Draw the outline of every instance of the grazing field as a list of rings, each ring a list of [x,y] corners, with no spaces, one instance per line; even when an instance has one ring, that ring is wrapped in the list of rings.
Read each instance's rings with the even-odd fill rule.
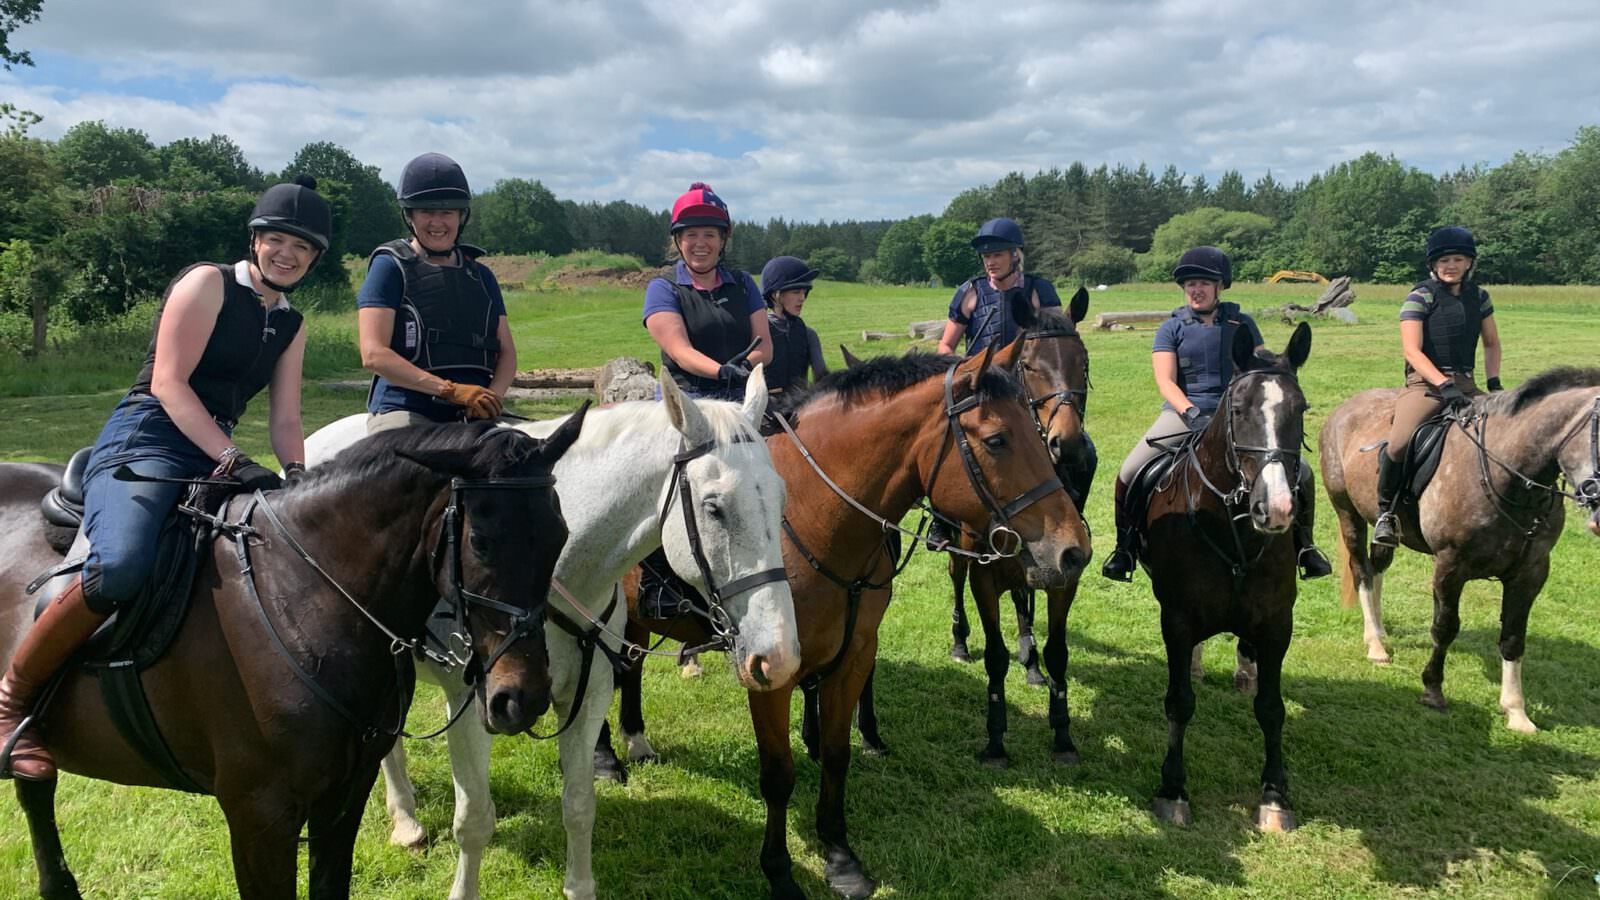
[[[1098,542],[1070,621],[1070,697],[1083,764],[1067,769],[1049,762],[1045,692],[1010,676],[1012,768],[995,772],[976,763],[984,732],[983,668],[948,659],[949,587],[941,559],[922,554],[900,579],[883,631],[877,686],[887,759],[854,758],[847,802],[853,845],[888,897],[1594,897],[1600,861],[1600,619],[1595,588],[1600,546],[1570,515],[1545,592],[1533,608],[1523,677],[1537,736],[1507,732],[1498,711],[1498,585],[1473,581],[1462,596],[1463,628],[1448,661],[1446,715],[1419,706],[1419,672],[1430,646],[1427,560],[1402,552],[1384,587],[1394,665],[1378,669],[1364,659],[1358,610],[1340,608],[1334,579],[1302,584],[1284,680],[1289,785],[1303,827],[1288,835],[1258,835],[1249,818],[1259,793],[1260,739],[1248,702],[1231,689],[1232,646],[1212,641],[1187,744],[1194,826],[1184,830],[1157,825],[1147,811],[1165,744],[1165,667],[1148,579],[1113,585],[1096,574],[1112,534],[1109,493],[1116,466],[1159,406],[1149,375],[1150,330],[1086,333],[1094,377],[1087,421],[1103,458],[1087,512]],[[645,711],[662,763],[633,769],[629,785],[600,785],[594,865],[602,896],[636,898],[764,897],[757,857],[763,813],[748,712],[723,659],[707,658],[705,676],[688,682],[658,660],[647,670]],[[211,799],[89,782],[65,775],[58,805],[67,854],[88,897],[223,898],[234,893],[223,819]],[[501,823],[482,870],[486,897],[559,897],[565,851],[554,745],[500,738],[491,775]],[[639,289],[573,288],[508,297],[522,366],[589,366],[622,353],[655,358],[639,320]],[[452,794],[443,742],[408,745],[431,847],[420,855],[389,846],[382,797],[373,796],[357,847],[355,897],[436,898],[447,894],[453,873]],[[90,441],[137,365],[83,361],[95,378],[74,378],[59,367],[0,399],[0,459],[60,459]],[[1395,320],[1403,288],[1357,285],[1357,325],[1319,324],[1302,382],[1310,403],[1308,440],[1344,396],[1402,379]],[[1599,288],[1493,288],[1509,386],[1557,363],[1593,364]],[[949,291],[820,283],[804,313],[836,365],[841,341],[858,354],[901,351],[910,341],[861,343],[863,329],[902,332],[910,321],[942,318]],[[795,736],[798,784],[790,812],[790,842],[801,884],[812,897],[828,897],[813,836],[818,773]],[[0,798],[0,896],[29,896],[35,883],[24,823],[15,801]],[[1133,285],[1092,293],[1091,312],[1171,308],[1180,298],[1170,285]],[[310,386],[305,399],[307,429],[360,409],[361,394]],[[1240,285],[1226,295],[1249,311],[1315,297],[1318,287]],[[319,350],[319,377],[352,377],[353,346]],[[314,318],[313,340],[353,342],[353,316]],[[259,405],[238,434],[247,451],[266,457],[264,409]],[[442,723],[437,693],[424,688],[410,718],[413,730]],[[1281,350],[1290,330],[1281,320],[1261,319],[1268,346]],[[1317,536],[1332,554],[1332,512],[1321,497]]]

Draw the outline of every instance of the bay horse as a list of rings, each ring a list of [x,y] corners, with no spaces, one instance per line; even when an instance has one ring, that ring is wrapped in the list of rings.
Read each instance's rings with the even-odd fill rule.
[[[686,398],[665,371],[659,376],[663,400],[622,403],[589,411],[583,434],[556,468],[570,537],[556,564],[550,608],[578,628],[546,629],[555,706],[563,722],[559,738],[567,851],[564,891],[568,898],[587,900],[596,894],[591,854],[595,816],[593,752],[613,691],[613,662],[634,658],[623,637],[627,607],[614,599],[615,583],[657,547],[664,547],[669,561],[709,603],[700,611],[717,625],[699,642],[703,648],[728,650],[738,682],[753,694],[790,687],[801,662],[794,609],[778,539],[786,490],[757,431],[768,399],[761,368],[749,378],[743,404]],[[484,729],[465,725],[447,731],[456,799],[454,834],[460,849],[451,900],[477,898],[482,857],[496,825],[488,772],[491,737]],[[383,764],[393,843],[419,848],[425,840],[400,744]],[[443,688],[451,716],[474,701],[459,673],[425,662],[418,672]],[[309,457],[351,438],[335,423],[308,440]],[[560,430],[564,419],[515,426],[537,436]]]
[[[1311,329],[1303,322],[1294,331],[1283,354],[1253,350],[1249,333],[1240,329],[1230,349],[1235,373],[1205,431],[1182,445],[1171,468],[1148,501],[1140,557],[1158,599],[1169,681],[1164,703],[1169,744],[1153,806],[1157,819],[1184,826],[1192,821],[1187,791],[1183,741],[1196,705],[1190,661],[1196,644],[1225,630],[1239,636],[1242,655],[1256,659],[1258,680],[1253,709],[1264,738],[1265,756],[1256,824],[1263,831],[1292,830],[1295,826],[1281,747],[1285,710],[1281,694],[1282,664],[1291,640],[1296,593],[1295,552],[1291,534],[1306,401],[1295,376],[1311,349]]]
[[[875,664],[879,627],[888,608],[897,561],[886,548],[885,536],[923,497],[940,514],[988,536],[1003,527],[1015,534],[1030,586],[1055,589],[1076,578],[1089,557],[1089,539],[1082,520],[1061,486],[1016,380],[1010,375],[1024,346],[1021,340],[971,359],[913,353],[903,357],[880,357],[826,376],[789,404],[794,437],[779,433],[768,438],[774,464],[789,488],[782,553],[794,593],[802,656],[801,681],[815,684],[821,721],[816,740],[823,773],[815,817],[829,886],[845,898],[868,898],[878,887],[848,842],[845,809],[852,714]],[[791,687],[748,695],[758,748],[761,792],[768,811],[759,862],[777,900],[802,899],[787,844],[787,807],[796,779],[790,741]],[[636,667],[623,675],[623,734],[633,758],[653,757],[639,712],[640,673]],[[693,642],[703,634],[691,619],[649,620],[632,611],[639,627]],[[595,753],[613,755],[607,741]],[[984,549],[995,551],[996,536]]]
[[[382,434],[283,490],[230,500],[221,513],[232,541],[216,540],[202,556],[189,598],[167,598],[191,604],[168,652],[141,675],[156,724],[182,774],[199,789],[215,796],[228,821],[237,888],[244,900],[295,898],[297,843],[303,825],[308,831],[311,898],[349,897],[353,843],[379,763],[403,725],[413,683],[407,654],[441,595],[466,608],[465,648],[486,672],[476,688],[484,727],[511,734],[529,728],[550,704],[550,678],[542,648],[545,589],[566,534],[549,471],[582,429],[582,413],[545,441],[482,425],[416,427]],[[60,769],[125,785],[172,786],[118,733],[93,673],[70,666],[40,713],[39,728]],[[28,580],[62,559],[44,539],[38,502],[60,477],[55,467],[0,464],[0,633],[8,657],[31,621],[34,599],[23,590]],[[15,782],[32,836],[41,896],[52,899],[81,897],[64,859],[54,819],[55,782]]]
[[[1419,502],[1398,505],[1404,546],[1433,556],[1433,651],[1422,673],[1422,704],[1443,711],[1448,706],[1442,690],[1446,652],[1460,629],[1459,600],[1465,581],[1492,578],[1502,581],[1500,651],[1502,675],[1499,703],[1509,729],[1529,734],[1538,731],[1526,712],[1521,673],[1530,608],[1549,575],[1550,555],[1566,521],[1562,498],[1571,498],[1586,511],[1588,531],[1600,536],[1600,368],[1560,368],[1542,372],[1516,389],[1476,399],[1466,415],[1449,420],[1437,472]],[[1390,662],[1381,615],[1382,577],[1393,557],[1392,549],[1375,558],[1368,553],[1367,527],[1376,517],[1376,457],[1364,451],[1387,434],[1398,390],[1368,390],[1351,397],[1335,410],[1321,429],[1320,446],[1324,484],[1338,518],[1346,562],[1340,587],[1345,606],[1360,600],[1367,657],[1376,664]],[[1563,477],[1572,488],[1564,491],[1559,482]]]

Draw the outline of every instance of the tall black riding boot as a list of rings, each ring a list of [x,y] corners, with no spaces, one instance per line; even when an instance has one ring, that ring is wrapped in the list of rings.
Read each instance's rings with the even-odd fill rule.
[[[1136,549],[1137,543],[1137,532],[1130,515],[1125,508],[1127,487],[1120,478],[1115,482],[1114,495],[1114,505],[1117,542],[1115,548],[1102,565],[1101,575],[1111,580],[1130,582],[1137,563]]]
[[[1302,463],[1296,490],[1297,513],[1294,528],[1294,540],[1301,580],[1307,580],[1329,576],[1332,572],[1331,563],[1315,544],[1314,535],[1315,507],[1315,484],[1309,468]]]
[[[107,618],[90,610],[84,600],[81,579],[74,577],[70,584],[50,603],[24,636],[0,682],[0,749],[9,745],[9,758],[0,759],[0,776],[36,781],[53,780],[56,776],[54,760],[38,739],[36,727],[21,728],[24,719],[30,714],[38,692]]]
[[[1401,462],[1392,461],[1385,450],[1379,450],[1379,470],[1377,484],[1377,501],[1379,512],[1372,534],[1371,543],[1375,546],[1395,548],[1400,544],[1400,528],[1394,508],[1401,486],[1404,468]]]

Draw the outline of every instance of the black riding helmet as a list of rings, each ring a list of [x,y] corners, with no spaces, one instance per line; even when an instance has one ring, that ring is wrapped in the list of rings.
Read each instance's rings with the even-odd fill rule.
[[[1196,278],[1215,281],[1220,284],[1220,289],[1231,288],[1231,265],[1228,256],[1221,249],[1211,246],[1202,246],[1190,249],[1181,255],[1172,274],[1174,281],[1180,285],[1187,280]]]
[[[1429,266],[1440,257],[1451,254],[1460,254],[1476,260],[1477,254],[1474,236],[1468,229],[1458,226],[1448,226],[1433,230],[1428,236],[1426,243],[1426,260]]]
[[[980,254],[1007,249],[1021,250],[1025,243],[1022,231],[1018,223],[1009,218],[999,217],[987,221],[981,225],[975,237],[971,240],[971,244]]]
[[[801,288],[810,291],[813,282],[819,274],[818,270],[808,267],[804,261],[794,256],[780,256],[769,261],[763,268],[761,275],[761,288],[763,295],[770,303],[777,293],[791,288]]]
[[[317,248],[317,256],[312,263],[313,267],[329,246],[332,227],[331,206],[315,190],[317,181],[309,175],[299,175],[291,182],[274,185],[266,190],[257,201],[248,223],[252,236],[249,258],[261,275],[262,281],[271,288],[285,294],[292,292],[296,285],[280,285],[270,280],[256,258],[253,237],[258,232],[284,232],[305,239]]]
[[[464,171],[452,158],[439,153],[430,152],[422,154],[408,162],[401,175],[398,200],[402,210],[423,209],[458,209],[463,212],[456,243],[449,252],[453,253],[470,218],[471,192]],[[407,226],[415,238],[415,229],[411,226],[410,215],[405,214]]]

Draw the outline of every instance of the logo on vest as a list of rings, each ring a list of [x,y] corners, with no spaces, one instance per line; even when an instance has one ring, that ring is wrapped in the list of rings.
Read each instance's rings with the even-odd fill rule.
[[[418,345],[418,329],[416,321],[407,321],[405,324],[405,331],[404,342],[407,349],[415,349]]]

